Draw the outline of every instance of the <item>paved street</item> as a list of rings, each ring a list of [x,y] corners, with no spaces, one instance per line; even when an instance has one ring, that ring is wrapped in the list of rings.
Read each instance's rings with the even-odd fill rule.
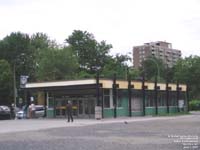
[[[195,150],[200,149],[199,145],[200,139],[200,114],[197,113],[192,115],[179,116],[175,117],[149,117],[125,118],[98,120],[77,120],[73,123],[67,123],[66,120],[60,119],[50,119],[28,120],[18,120],[0,121],[0,150],[172,150],[193,149]]]

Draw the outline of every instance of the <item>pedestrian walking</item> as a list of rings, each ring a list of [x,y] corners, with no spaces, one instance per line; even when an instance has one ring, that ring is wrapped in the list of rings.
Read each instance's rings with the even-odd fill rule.
[[[29,106],[29,118],[34,118],[35,116],[35,104],[32,102]]]
[[[66,106],[66,110],[67,108],[66,112],[67,110],[68,121],[69,123],[71,119],[71,122],[73,122],[72,109],[72,105],[71,101],[68,101],[67,105]]]

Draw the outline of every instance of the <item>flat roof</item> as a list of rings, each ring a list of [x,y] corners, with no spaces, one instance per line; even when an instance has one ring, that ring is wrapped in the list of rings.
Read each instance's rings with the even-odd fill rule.
[[[60,81],[47,82],[31,83],[27,83],[25,86],[25,88],[40,88],[51,87],[55,87],[68,86],[81,85],[96,84],[96,80],[94,79],[89,79],[85,80],[76,80]]]
[[[47,82],[31,83],[27,83],[24,88],[27,89],[38,88],[42,88],[59,87],[75,86],[82,85],[89,85],[96,84],[96,79],[86,79],[82,80],[75,80],[59,81]],[[102,88],[112,88],[113,80],[109,79],[99,79],[99,83],[102,84]],[[116,84],[117,84],[120,86],[117,88],[122,89],[128,89],[128,82],[125,80],[116,80]],[[138,90],[142,89],[142,82],[140,81],[131,81],[131,84],[134,85],[134,89],[138,89]],[[150,82],[146,81],[145,84],[146,85],[148,90],[154,90],[154,82]],[[161,91],[166,89],[166,84],[164,83],[157,83],[157,86],[159,86]],[[169,87],[170,87],[172,91],[176,91],[177,85],[173,83],[169,83]],[[182,91],[186,91],[186,85],[184,84],[179,84],[179,88],[180,87]]]

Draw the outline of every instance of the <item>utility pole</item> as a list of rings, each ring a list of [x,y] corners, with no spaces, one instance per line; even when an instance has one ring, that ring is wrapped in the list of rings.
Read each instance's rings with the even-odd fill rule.
[[[13,97],[15,109],[16,109],[16,99],[17,95],[16,84],[16,75],[15,70],[16,72],[15,64],[14,62],[13,69]]]

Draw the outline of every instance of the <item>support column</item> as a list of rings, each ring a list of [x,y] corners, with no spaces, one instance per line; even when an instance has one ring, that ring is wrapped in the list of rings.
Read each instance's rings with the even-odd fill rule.
[[[177,81],[177,86],[176,91],[177,89],[176,93],[177,91],[177,95],[176,99],[177,97],[177,103],[176,101],[177,105],[177,109],[179,113],[180,112],[179,107],[179,99],[180,95],[179,86],[179,81]]]
[[[56,117],[56,108],[55,104],[56,106],[55,97],[53,92],[52,90],[52,94],[51,92],[53,99],[53,107],[54,111],[53,109],[53,115],[55,119]]]
[[[117,105],[117,97],[116,84],[116,74],[114,74],[113,81],[113,98],[114,112],[114,118],[118,117],[117,116],[117,109],[116,111]]]
[[[155,76],[154,89],[154,94],[155,108],[155,114],[158,115],[158,106],[157,93],[157,89],[158,91],[157,86],[157,76]]]
[[[104,105],[103,102],[103,95],[101,100],[100,98],[100,88],[101,86],[99,82],[99,73],[97,70],[96,81],[96,99],[97,105],[95,107],[95,117],[96,119],[100,119],[104,117],[103,114]]]
[[[132,87],[131,82],[131,78],[129,75],[128,80],[128,91],[129,105],[129,117],[132,117]]]
[[[145,74],[143,72],[142,79],[142,92],[143,106],[143,115],[144,117],[146,113],[145,110]]]
[[[25,105],[28,105],[27,95],[27,91],[28,90],[24,89],[24,101]]]
[[[168,115],[169,113],[169,92],[168,79],[166,81],[166,100],[167,110]]]
[[[101,109],[102,113],[101,111],[102,115],[102,120],[104,117],[104,100],[103,89],[101,87],[101,98],[102,104],[101,102],[102,111]]]
[[[187,112],[191,111],[189,109],[189,84],[187,83],[186,91],[187,97],[187,101],[186,99],[187,105],[186,104],[187,107]]]
[[[167,65],[166,81],[166,101],[167,111],[168,115],[170,111],[169,110],[169,79],[168,74],[169,76],[169,70]]]
[[[99,96],[100,98],[99,85],[99,72],[97,72],[96,81],[96,92],[97,98],[96,96],[97,100],[97,106],[100,106],[100,100]]]
[[[30,92],[31,91],[27,90],[27,105],[29,106],[31,103],[30,96],[31,98]]]
[[[44,91],[44,108],[45,110],[44,117],[47,117],[47,99],[48,95],[46,91]]]

